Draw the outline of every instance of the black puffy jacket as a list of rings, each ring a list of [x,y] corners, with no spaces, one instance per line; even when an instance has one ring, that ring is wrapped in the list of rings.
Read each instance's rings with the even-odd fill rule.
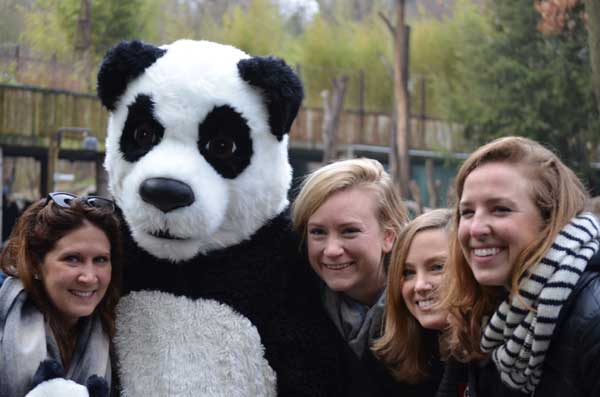
[[[532,396],[537,397],[581,397],[600,396],[600,253],[597,253],[591,260],[561,312],[544,364],[541,380]],[[469,397],[521,397],[526,395],[508,387],[502,383],[494,363],[489,359],[483,362],[465,365],[448,363],[436,397],[456,397],[460,383],[468,383],[470,392]]]

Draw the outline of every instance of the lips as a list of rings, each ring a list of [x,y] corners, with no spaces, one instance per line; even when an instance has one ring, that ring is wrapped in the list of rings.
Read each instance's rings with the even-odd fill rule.
[[[323,264],[324,267],[330,270],[341,270],[346,268],[350,266],[351,264],[349,261],[348,263],[330,264]]]
[[[428,299],[417,300],[416,303],[416,304],[418,308],[423,310],[428,309],[432,307],[436,301],[432,298],[428,298]]]
[[[88,298],[92,296],[95,292],[95,290],[93,291],[86,291],[70,290],[70,294],[71,293],[76,296],[83,298]]]
[[[494,248],[480,248],[472,249],[473,255],[476,257],[487,257],[495,255],[501,251],[501,249],[497,247],[492,247]]]

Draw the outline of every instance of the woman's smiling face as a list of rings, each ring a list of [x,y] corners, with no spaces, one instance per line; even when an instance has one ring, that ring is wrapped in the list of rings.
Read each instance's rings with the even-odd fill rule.
[[[544,223],[539,211],[532,198],[532,183],[527,177],[523,167],[503,162],[490,162],[477,167],[466,177],[459,205],[460,218],[458,229],[458,236],[463,253],[478,283],[488,286],[508,286],[517,257],[538,237]]]
[[[53,249],[47,253],[40,267],[42,282],[52,303],[69,326],[74,325],[79,318],[91,315],[104,296],[111,279],[110,243],[106,235],[102,230],[88,222],[84,222],[83,226],[73,230],[57,241]]]
[[[334,193],[309,217],[307,228],[308,255],[311,266],[331,290],[344,293],[357,301],[371,306],[385,285],[385,272],[382,266],[382,256],[391,250],[395,235],[389,231],[384,231],[378,221],[375,194],[367,189],[353,188]]]
[[[407,307],[410,312],[424,328],[438,330],[444,329],[447,323],[447,311],[435,306],[438,302],[438,290],[442,281],[443,271],[448,254],[448,233],[442,228],[421,230],[414,235],[407,254],[402,274],[402,296]]]

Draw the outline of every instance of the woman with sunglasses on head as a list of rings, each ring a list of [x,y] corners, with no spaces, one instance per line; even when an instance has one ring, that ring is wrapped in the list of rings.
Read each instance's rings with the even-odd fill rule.
[[[449,227],[453,213],[448,209],[436,209],[418,216],[403,229],[392,251],[388,273],[383,334],[373,345],[372,350],[385,366],[387,371],[399,382],[412,385],[403,395],[434,396],[444,369],[440,359],[438,341],[440,333],[447,325],[447,311],[439,306],[438,296],[448,252]]]
[[[600,227],[593,214],[583,212],[588,196],[580,180],[556,155],[535,141],[519,137],[505,137],[483,146],[470,155],[461,167],[456,179],[456,206],[442,303],[449,308],[449,331],[444,341],[451,359],[442,382],[445,391],[439,396],[456,396],[456,391],[467,386],[469,396],[564,396],[579,397],[600,395],[600,263],[598,255]],[[450,365],[455,361],[465,363],[463,372],[458,365]]]
[[[47,197],[30,206],[19,219],[2,253],[0,266],[8,276],[0,289],[0,396],[24,396],[34,386],[33,379],[36,372],[46,363],[58,363],[67,378],[83,386],[93,374],[103,378],[111,385],[110,340],[114,333],[114,309],[119,296],[119,284],[121,273],[121,246],[119,224],[112,201],[96,197],[79,197],[66,193],[52,193]]]

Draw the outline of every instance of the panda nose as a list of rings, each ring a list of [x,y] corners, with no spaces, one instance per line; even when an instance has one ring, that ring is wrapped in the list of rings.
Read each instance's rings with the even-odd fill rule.
[[[139,192],[143,200],[166,213],[175,209],[187,206],[194,202],[194,195],[192,189],[185,183],[174,179],[164,178],[148,178],[141,185]]]

